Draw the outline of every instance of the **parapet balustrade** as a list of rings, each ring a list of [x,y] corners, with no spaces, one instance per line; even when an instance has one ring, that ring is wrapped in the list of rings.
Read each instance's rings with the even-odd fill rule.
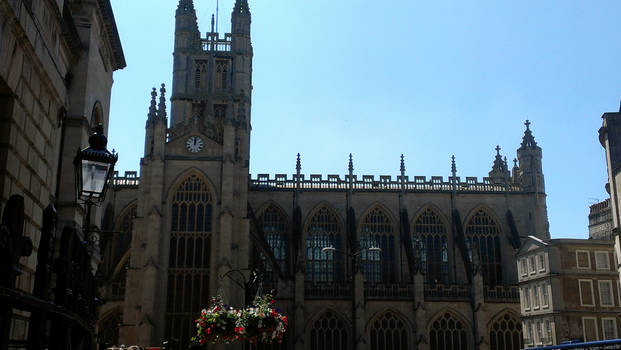
[[[415,292],[413,283],[406,284],[390,283],[386,284],[382,283],[367,283],[365,286],[365,298],[368,300],[413,300]]]
[[[116,188],[138,188],[140,180],[138,176],[136,171],[126,171],[123,177],[119,176],[118,171],[115,171],[112,180],[112,185]]]
[[[485,289],[485,302],[500,302],[515,303],[519,302],[519,290],[518,286],[512,285],[507,286],[500,285],[493,287],[489,287]]]
[[[449,301],[470,300],[472,295],[471,292],[471,287],[468,285],[458,284],[444,285],[440,284],[436,285],[430,285],[426,284],[424,290],[424,295],[425,301]]]
[[[352,290],[352,286],[351,282],[315,282],[315,283],[307,281],[304,285],[305,289],[305,299],[350,299],[353,295]]]
[[[268,174],[258,174],[256,178],[249,178],[251,190],[283,190],[299,188],[309,190],[347,190],[382,191],[397,191],[403,189],[409,191],[453,191],[453,180],[455,180],[455,189],[459,192],[503,192],[507,191],[514,192],[522,192],[521,186],[513,183],[507,184],[492,183],[489,178],[485,177],[480,181],[475,177],[466,177],[464,182],[460,177],[449,177],[445,180],[443,176],[433,176],[429,179],[424,176],[415,176],[412,182],[408,176],[398,176],[394,178],[387,175],[382,175],[377,179],[372,175],[364,175],[359,179],[357,175],[345,175],[344,180],[338,175],[328,175],[324,179],[322,175],[312,174],[307,179],[305,175],[293,175],[291,179],[285,174],[276,174],[273,178]]]
[[[218,33],[213,32],[211,33],[207,33],[207,37],[201,39],[201,47],[203,51],[230,52],[231,50],[231,36],[227,33],[224,38],[220,38]]]
[[[249,183],[251,190],[263,191],[268,190],[290,190],[298,188],[304,190],[325,190],[344,191],[350,189],[350,176],[346,174],[343,180],[339,175],[329,175],[325,178],[318,174],[311,174],[307,179],[305,175],[294,175],[290,178],[285,174],[276,174],[273,178],[268,174],[258,174],[256,178],[250,177]],[[453,190],[453,176],[446,179],[441,176],[433,176],[428,179],[424,176],[415,176],[412,182],[408,176],[403,177],[397,176],[395,180],[391,176],[381,175],[378,180],[372,175],[363,175],[359,180],[357,175],[352,175],[351,190],[374,191],[398,191],[402,189],[409,191],[435,191],[444,192]],[[522,192],[522,187],[518,184],[502,184],[492,183],[489,178],[485,177],[480,181],[475,177],[466,177],[464,182],[460,177],[455,177],[456,191],[461,192],[515,192]],[[135,171],[126,171],[124,176],[119,176],[118,172],[114,173],[113,183],[114,187],[138,187],[140,181]]]

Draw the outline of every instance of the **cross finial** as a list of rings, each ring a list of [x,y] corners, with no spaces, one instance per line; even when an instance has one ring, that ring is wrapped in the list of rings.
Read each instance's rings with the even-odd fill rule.
[[[527,119],[524,124],[526,126],[527,130],[529,130],[529,126],[531,125],[530,121]]]
[[[498,144],[495,149],[497,151],[497,155],[500,155],[500,151],[501,149]]]
[[[515,158],[513,159],[514,167],[517,167],[517,162],[519,161]]]

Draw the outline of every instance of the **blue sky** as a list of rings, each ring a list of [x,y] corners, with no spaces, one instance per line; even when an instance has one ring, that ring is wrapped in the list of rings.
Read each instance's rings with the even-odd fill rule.
[[[621,94],[621,20],[621,1],[513,1],[481,0],[429,1],[395,0],[388,2],[361,0],[250,0],[254,57],[251,157],[251,173],[295,173],[295,154],[301,152],[304,174],[346,174],[348,153],[354,154],[355,174],[398,175],[400,153],[405,155],[408,175],[450,175],[450,155],[456,155],[458,175],[484,177],[491,168],[497,143],[509,160],[514,158],[524,130],[524,119],[530,119],[536,140],[542,148],[551,236],[556,237],[588,237],[588,205],[608,197],[603,187],[607,180],[605,154],[596,137],[603,112],[618,111]],[[120,152],[118,171],[137,170],[144,147],[144,129],[151,88],[165,82],[170,91],[176,0],[112,0],[128,67],[115,73],[110,118],[109,145]],[[195,0],[201,32],[206,32],[217,0]],[[220,32],[229,31],[233,0],[220,0]]]

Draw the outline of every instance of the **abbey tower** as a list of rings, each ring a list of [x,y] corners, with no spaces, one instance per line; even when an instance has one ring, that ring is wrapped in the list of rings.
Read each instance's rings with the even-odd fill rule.
[[[195,317],[195,310],[207,304],[211,295],[220,287],[232,302],[243,303],[243,293],[231,287],[229,281],[215,278],[233,269],[247,268],[249,255],[247,207],[251,99],[252,47],[250,40],[251,16],[247,1],[237,0],[232,15],[232,32],[221,37],[212,30],[202,37],[198,27],[193,0],[180,0],[176,13],[174,63],[170,125],[166,113],[166,89],[162,85],[158,104],[155,88],[147,118],[144,156],[141,160],[140,183],[137,193],[137,206],[127,279],[127,290],[123,312],[125,326],[120,330],[122,342],[128,344],[151,344],[158,339],[189,337],[189,325]]]

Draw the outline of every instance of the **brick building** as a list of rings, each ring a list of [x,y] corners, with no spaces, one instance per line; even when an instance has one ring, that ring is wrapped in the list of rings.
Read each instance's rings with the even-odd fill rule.
[[[517,259],[524,340],[524,344],[529,347],[559,344],[563,341],[578,339],[588,341],[614,339],[619,336],[619,325],[617,316],[621,310],[621,300],[619,292],[619,277],[616,271],[616,261],[612,240],[581,239],[553,239],[543,240],[531,236],[526,239],[517,255]]]

